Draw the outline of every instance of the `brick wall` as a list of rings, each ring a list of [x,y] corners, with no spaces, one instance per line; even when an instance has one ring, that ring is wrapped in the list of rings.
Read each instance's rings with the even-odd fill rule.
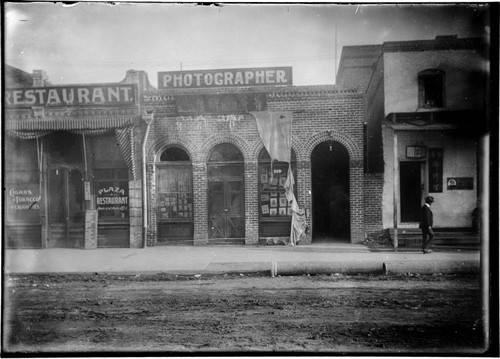
[[[207,159],[212,149],[219,143],[231,143],[241,151],[245,165],[245,244],[256,244],[259,240],[258,183],[258,154],[263,147],[254,117],[249,114],[218,115],[198,114],[183,116],[176,115],[173,99],[175,94],[171,90],[146,93],[151,99],[146,105],[146,109],[155,111],[155,121],[152,126],[147,146],[148,188],[148,226],[152,235],[147,245],[153,245],[156,239],[156,191],[154,171],[156,158],[167,146],[175,145],[184,149],[190,157],[193,165],[194,219],[194,244],[203,244],[208,242],[207,195]],[[293,123],[292,146],[297,156],[297,194],[299,206],[311,210],[311,173],[310,158],[315,146],[325,141],[338,141],[346,147],[350,156],[351,242],[362,242],[364,234],[363,126],[364,113],[363,104],[363,95],[352,90],[346,90],[333,86],[262,88],[257,90],[266,93],[268,110],[285,110],[293,112]],[[254,89],[223,89],[228,92],[258,91]],[[210,93],[210,90],[200,90],[194,93]],[[312,230],[304,242],[310,242]],[[309,226],[313,222],[309,217]]]
[[[382,194],[384,177],[383,173],[366,173],[364,177],[364,205],[365,213],[364,211],[365,231],[368,236],[376,235],[381,233],[383,227],[382,222]]]

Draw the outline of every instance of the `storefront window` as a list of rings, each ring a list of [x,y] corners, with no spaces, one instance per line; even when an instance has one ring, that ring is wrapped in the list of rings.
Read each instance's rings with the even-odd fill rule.
[[[118,168],[114,169],[94,169],[94,183],[96,196],[97,208],[99,215],[99,222],[115,222],[128,221],[129,215],[129,200],[128,177],[128,170],[125,168]]]
[[[156,163],[157,171],[157,207],[158,229],[158,240],[160,243],[175,240],[192,240],[193,232],[192,228],[193,212],[192,171],[192,165],[190,161],[189,156],[183,149],[176,147],[169,147],[160,156],[160,162]]]
[[[291,217],[292,213],[291,208],[288,204],[285,195],[285,188],[284,186],[287,179],[289,163],[275,161],[271,167],[270,158],[266,150],[262,150],[259,159],[259,179],[260,201],[260,213],[263,218],[270,217]],[[292,165],[292,171],[296,178],[295,160],[295,156],[293,156]]]
[[[286,199],[284,186],[287,180],[289,163],[274,161],[271,166],[270,158],[265,148],[260,152],[259,159],[259,211],[261,220],[260,231],[262,236],[286,236],[290,234],[290,224],[292,213],[291,207]],[[296,159],[295,154],[292,150],[292,172],[296,180]],[[297,198],[297,190],[295,185],[294,190],[295,195]]]
[[[8,223],[40,223],[40,218],[41,196],[40,187],[37,154],[36,140],[23,140],[10,137],[5,137],[6,146],[4,176],[5,184],[4,186],[6,217]]]

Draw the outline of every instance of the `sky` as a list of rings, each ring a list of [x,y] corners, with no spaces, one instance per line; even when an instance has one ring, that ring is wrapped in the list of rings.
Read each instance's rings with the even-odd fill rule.
[[[38,69],[45,70],[52,85],[107,83],[118,82],[124,79],[127,70],[145,70],[151,84],[156,87],[158,72],[164,71],[293,66],[293,85],[322,85],[335,83],[336,66],[339,62],[343,46],[378,44],[388,41],[400,41],[434,39],[438,35],[457,35],[461,37],[489,36],[488,6],[484,4],[460,4],[436,5],[356,4],[258,3],[250,4],[196,5],[192,3],[122,3],[78,2],[68,5],[57,3],[7,3],[4,8],[4,63],[30,73]]]

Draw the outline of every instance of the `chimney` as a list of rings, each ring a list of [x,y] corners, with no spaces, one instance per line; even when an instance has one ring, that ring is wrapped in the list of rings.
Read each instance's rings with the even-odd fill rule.
[[[46,72],[42,70],[34,70],[31,76],[32,76],[33,82],[33,87],[43,87],[48,84],[48,77]]]

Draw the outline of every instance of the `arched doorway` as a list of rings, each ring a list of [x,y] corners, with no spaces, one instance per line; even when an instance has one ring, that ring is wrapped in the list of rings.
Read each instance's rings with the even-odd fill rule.
[[[208,175],[208,229],[209,239],[211,243],[239,243],[244,244],[245,228],[244,203],[244,167],[243,156],[240,150],[233,145],[228,143],[224,143],[216,146],[209,155],[207,167]]]
[[[192,179],[192,163],[188,154],[182,148],[176,147],[169,147],[160,154],[159,160],[156,164],[157,202],[157,237],[158,239],[157,244],[192,244],[193,238],[193,202]]]
[[[311,171],[313,218],[313,242],[329,241],[343,241],[348,242],[350,238],[350,204],[349,195],[350,191],[349,180],[349,155],[347,150],[341,143],[331,141],[321,143],[315,147],[311,155]]]

